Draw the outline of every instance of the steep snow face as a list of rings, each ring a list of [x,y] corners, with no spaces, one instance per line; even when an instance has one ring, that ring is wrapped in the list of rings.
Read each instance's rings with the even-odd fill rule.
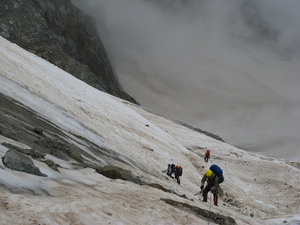
[[[94,169],[74,166],[74,161],[65,161],[46,154],[47,158],[60,165],[60,173],[49,168],[45,163],[35,160],[34,162],[47,177],[40,177],[7,169],[0,161],[0,195],[1,203],[0,224],[175,224],[208,224],[209,218],[200,217],[183,207],[182,203],[234,218],[238,224],[264,224],[275,225],[284,221],[288,224],[296,224],[300,222],[299,194],[300,180],[300,170],[285,161],[252,154],[189,129],[127,102],[99,91],[93,88],[38,57],[21,49],[0,37],[0,92],[5,95],[20,102],[54,124],[64,132],[68,132],[85,138],[99,147],[112,149],[131,159],[134,165],[129,165],[128,169],[148,183],[157,184],[176,193],[166,192],[148,185],[140,185],[124,180],[113,180],[96,173]],[[198,196],[194,194],[199,191],[200,179],[212,163],[220,165],[224,172],[225,180],[221,185],[223,190],[218,207],[200,201]],[[182,165],[184,170],[180,186],[162,172],[170,162]],[[20,142],[0,135],[0,154],[2,158],[8,149],[3,143],[10,143],[24,149],[29,147]],[[203,161],[204,146],[212,150],[212,156],[208,164]],[[168,204],[161,199],[168,199],[179,202],[178,206]],[[86,151],[90,151],[87,147],[81,146]],[[95,156],[97,161],[102,159]]]
[[[300,108],[299,98],[300,94],[300,64],[299,60],[300,52],[299,13],[299,2],[287,1],[283,4],[279,1],[184,1],[179,1],[90,0],[84,3],[73,0],[82,8],[94,16],[100,27],[99,31],[112,60],[115,70],[124,89],[140,103],[150,109],[169,118],[182,121],[205,130],[215,133],[233,145],[252,151],[280,158],[299,160],[300,130],[299,122]]]

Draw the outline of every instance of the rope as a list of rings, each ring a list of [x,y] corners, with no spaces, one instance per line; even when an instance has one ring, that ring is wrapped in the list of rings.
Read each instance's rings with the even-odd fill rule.
[[[209,216],[208,225],[210,224],[211,218],[211,213],[212,199],[212,192],[210,195],[210,203],[209,212]]]

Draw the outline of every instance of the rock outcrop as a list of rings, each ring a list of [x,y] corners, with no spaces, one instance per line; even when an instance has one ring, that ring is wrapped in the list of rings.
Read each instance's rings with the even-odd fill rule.
[[[2,159],[3,160],[3,164],[8,168],[19,171],[23,172],[40,176],[48,176],[44,174],[43,174],[38,167],[35,166],[31,158],[22,153],[19,152],[14,150],[8,150],[5,155]]]
[[[100,90],[132,102],[136,103],[136,101],[122,90],[114,74],[106,52],[96,29],[95,22],[89,17],[79,10],[68,0],[4,0],[1,1],[0,16],[0,35],[27,50],[41,57],[71,74],[92,86]]]

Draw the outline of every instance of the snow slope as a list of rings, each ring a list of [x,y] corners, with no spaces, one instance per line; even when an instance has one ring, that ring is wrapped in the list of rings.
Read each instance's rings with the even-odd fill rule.
[[[128,168],[144,181],[161,185],[166,189],[172,190],[177,194],[166,192],[147,185],[140,185],[124,180],[113,180],[96,173],[94,169],[73,167],[72,161],[65,161],[46,155],[61,166],[60,173],[50,169],[47,165],[39,161],[33,161],[48,177],[40,177],[10,170],[0,162],[0,208],[0,224],[152,224],[208,224],[207,218],[202,218],[180,206],[175,207],[161,200],[166,199],[184,203],[234,218],[238,224],[270,224],[275,225],[284,223],[289,225],[300,223],[300,170],[285,161],[250,153],[196,132],[130,103],[94,89],[71,75],[0,37],[0,92],[18,101],[35,111],[42,117],[56,125],[63,131],[84,137],[99,147],[111,149],[129,158],[132,163]],[[224,172],[225,182],[221,185],[224,193],[220,199],[219,208],[199,201],[199,196],[193,195],[199,191],[200,179],[212,162],[220,165]],[[184,170],[180,186],[162,172],[170,162],[182,165]],[[0,135],[0,157],[4,156],[7,149],[3,144],[9,143],[26,148],[24,144]],[[203,161],[204,147],[212,149],[212,160],[207,164]],[[89,147],[82,147],[85,151],[89,151]]]

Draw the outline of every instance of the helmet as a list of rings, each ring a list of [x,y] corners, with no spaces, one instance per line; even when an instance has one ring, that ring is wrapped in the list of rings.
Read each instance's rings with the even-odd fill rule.
[[[207,170],[205,174],[208,178],[209,177],[213,174],[213,171],[211,170]]]

